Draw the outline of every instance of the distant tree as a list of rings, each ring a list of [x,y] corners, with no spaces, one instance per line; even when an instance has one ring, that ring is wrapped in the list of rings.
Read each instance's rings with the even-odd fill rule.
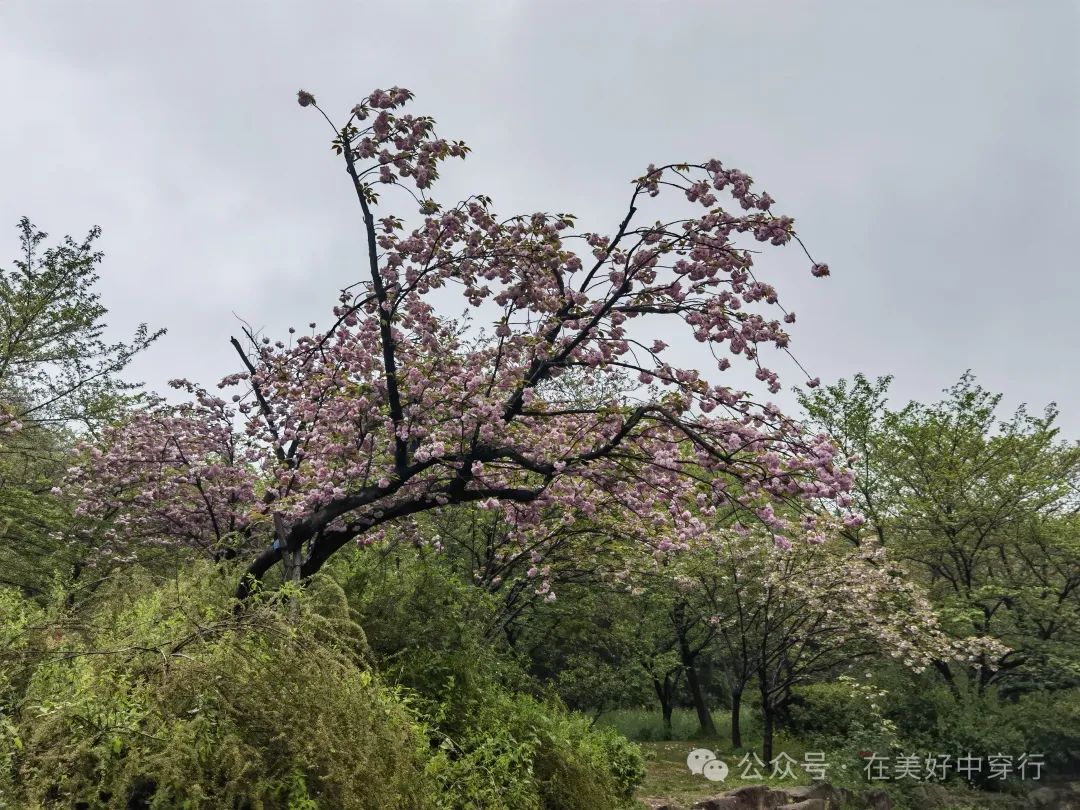
[[[163,334],[164,330],[151,333],[143,323],[130,343],[107,343],[104,339],[106,310],[95,287],[99,277],[96,269],[104,256],[93,248],[101,229],[95,228],[79,243],[68,235],[57,246],[42,249],[47,236],[24,218],[19,223],[21,254],[11,269],[0,269],[0,431],[9,434],[26,423],[66,426],[74,423],[93,429],[109,416],[117,399],[137,386],[118,377],[134,356]]]
[[[688,609],[687,601],[681,594],[676,596],[668,612],[668,616],[676,642],[675,647],[686,680],[688,692],[698,720],[700,735],[710,738],[717,736],[717,732],[700,674],[700,661],[715,637],[715,630],[710,622],[703,620],[702,616]]]
[[[853,483],[848,496],[865,522],[845,526],[842,533],[856,545],[868,532],[876,535],[878,542],[884,544],[887,520],[896,506],[889,485],[889,463],[888,454],[882,444],[884,437],[882,422],[885,415],[888,390],[893,378],[889,376],[880,377],[872,382],[862,374],[856,374],[850,382],[840,379],[836,384],[807,391],[796,390],[796,396],[811,425],[825,433],[849,461],[849,468],[853,474]]]
[[[994,635],[1008,649],[995,661],[984,660],[978,669],[962,669],[940,662],[937,669],[949,683],[960,674],[971,678],[980,689],[994,682],[1004,691],[1080,685],[1080,545],[1077,516],[1080,505],[1080,445],[1059,440],[1053,404],[1038,418],[1020,408],[1008,420],[997,420],[1001,395],[985,391],[969,372],[947,391],[944,400],[928,405],[913,403],[894,411],[885,403],[889,377],[872,384],[859,374],[850,385],[844,381],[801,397],[810,417],[847,449],[853,449],[863,457],[854,467],[853,493],[868,519],[867,528],[890,548],[893,558],[906,564],[926,587],[954,635]]]
[[[745,536],[741,531],[722,532],[714,544],[691,556],[681,580],[688,603],[697,605],[705,621],[714,628],[714,653],[730,682],[732,693],[732,743],[741,747],[739,708],[743,691],[756,680],[763,721],[763,758],[769,762],[778,715],[791,699],[793,687],[835,675],[853,662],[865,657],[892,657],[910,669],[922,670],[936,661],[957,659],[970,661],[987,649],[996,651],[1000,646],[987,639],[954,640],[944,632],[926,597],[887,559],[884,548],[869,542],[856,549],[837,547],[836,541],[819,544],[805,543],[774,547]]]
[[[70,511],[64,501],[50,492],[62,473],[67,438],[58,431],[31,423],[9,432],[0,439],[0,584],[19,587],[26,596],[40,596],[47,588],[53,575],[58,572],[69,575],[79,555],[73,555],[65,542],[55,535],[71,531]]]

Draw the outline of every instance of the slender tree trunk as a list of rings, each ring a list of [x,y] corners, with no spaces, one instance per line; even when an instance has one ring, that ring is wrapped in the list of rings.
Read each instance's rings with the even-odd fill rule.
[[[283,584],[294,583],[298,588],[303,580],[302,573],[302,547],[293,549],[285,542],[289,532],[280,514],[275,514],[274,519],[277,539],[276,543],[280,548],[280,556],[283,569]],[[287,607],[287,615],[294,624],[299,618],[299,604],[286,595],[287,602],[291,602]]]
[[[707,704],[692,657],[684,665],[689,689],[696,713],[699,721],[700,731],[703,736],[710,737],[717,737],[717,731]]]
[[[668,740],[672,739],[673,690],[673,685],[670,675],[665,675],[662,681],[659,678],[653,677],[654,688],[661,705],[664,735],[664,739]]]
[[[773,758],[774,712],[775,708],[772,704],[769,693],[767,675],[762,668],[759,672],[759,682],[763,723],[762,758],[767,765]]]
[[[699,722],[699,730],[701,735],[707,737],[717,737],[717,732],[708,707],[695,665],[696,653],[692,651],[686,634],[685,615],[685,604],[680,602],[675,606],[673,614],[675,623],[675,628],[679,643],[680,659],[687,678],[687,683],[690,694]]]
[[[503,629],[506,640],[510,648],[512,649],[516,648],[517,638],[515,630],[510,625],[504,625]]]
[[[301,549],[290,549],[286,543],[288,532],[283,519],[279,513],[275,513],[274,518],[277,541],[281,548],[281,558],[284,570],[283,577],[285,582],[301,582],[302,555]]]
[[[960,700],[961,695],[960,691],[957,685],[951,669],[948,663],[943,661],[938,660],[933,662],[935,668],[941,676],[948,687],[954,699]]]
[[[742,747],[742,743],[740,721],[742,689],[732,690],[731,701],[731,740],[733,748],[737,749]]]
[[[773,758],[774,719],[773,715],[774,709],[767,702],[762,705],[763,723],[762,758],[766,764],[770,763]]]
[[[301,551],[282,551],[283,578],[285,582],[300,582],[301,578]]]

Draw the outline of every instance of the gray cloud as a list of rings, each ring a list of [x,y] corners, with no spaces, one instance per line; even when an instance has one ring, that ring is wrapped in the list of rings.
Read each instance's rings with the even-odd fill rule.
[[[417,92],[417,108],[435,115],[445,136],[468,140],[475,153],[445,173],[443,198],[489,192],[505,214],[547,209],[576,211],[586,226],[611,231],[626,204],[628,182],[650,162],[718,157],[751,173],[798,222],[801,235],[835,274],[824,282],[812,279],[794,248],[770,257],[762,267],[798,314],[793,349],[807,368],[827,381],[858,371],[897,374],[896,398],[932,398],[967,368],[1014,404],[1060,402],[1065,435],[1080,437],[1080,382],[1071,369],[1080,340],[1080,282],[1069,241],[1080,219],[1079,9],[1069,2],[735,4],[710,2],[239,3],[37,2],[7,2],[0,11],[0,95],[7,123],[0,132],[0,225],[25,213],[55,235],[104,227],[103,292],[117,333],[145,320],[171,333],[134,371],[158,390],[174,375],[212,382],[237,368],[227,342],[239,314],[271,333],[325,318],[337,289],[359,278],[360,232],[322,121],[294,103],[296,88],[307,87],[330,110],[345,111],[372,87],[401,84]],[[14,250],[13,228],[0,244],[5,260]]]

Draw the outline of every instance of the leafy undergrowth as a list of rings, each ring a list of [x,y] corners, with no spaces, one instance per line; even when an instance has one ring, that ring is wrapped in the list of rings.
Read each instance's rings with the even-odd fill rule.
[[[615,810],[628,805],[642,772],[639,750],[611,729],[593,729],[585,716],[569,714],[560,703],[500,685],[497,669],[484,665],[477,639],[459,638],[473,654],[466,672],[448,651],[425,645],[410,666],[411,684],[372,664],[394,646],[371,615],[372,647],[344,588],[325,576],[283,604],[257,600],[235,617],[227,572],[197,567],[193,575],[165,580],[140,573],[114,579],[77,612],[64,605],[36,607],[12,589],[0,589],[0,808],[188,808],[192,810],[394,810]]]

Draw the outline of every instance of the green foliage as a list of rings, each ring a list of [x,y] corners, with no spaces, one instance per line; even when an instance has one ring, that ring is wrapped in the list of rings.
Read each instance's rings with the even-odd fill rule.
[[[803,737],[832,742],[846,739],[857,719],[850,689],[843,682],[825,682],[794,687],[792,699],[787,708],[788,714],[787,728],[792,733]]]
[[[849,675],[841,675],[836,681],[811,684],[795,687],[793,698],[787,709],[789,714],[788,731],[805,739],[811,739],[825,748],[848,752],[867,750],[884,752],[896,749],[900,746],[896,723],[887,715],[886,702],[889,692],[874,683],[869,675],[863,680]]]
[[[447,738],[428,771],[446,789],[439,807],[464,808],[575,810],[614,808],[628,805],[635,789],[645,775],[640,750],[610,729],[594,729],[584,717],[566,714],[557,704],[496,692],[475,707],[471,722],[456,739]]]
[[[1044,754],[1048,773],[1070,773],[1080,764],[1080,690],[1040,691],[1004,699],[993,686],[982,691],[959,683],[954,692],[928,674],[916,678],[896,668],[875,670],[871,679],[859,680],[850,678],[798,687],[789,708],[789,730],[799,737],[846,756],[861,749],[884,753],[938,752],[954,754],[968,752],[983,757],[999,753],[1016,756],[1023,752]]]
[[[379,547],[334,564],[333,575],[339,580],[359,623],[363,625],[376,667],[389,679],[409,691],[418,710],[452,732],[467,720],[473,705],[492,689],[526,688],[526,679],[510,650],[489,632],[495,608],[489,595],[460,581],[432,555],[406,547],[389,548]]]
[[[811,420],[832,435],[846,451],[857,453],[855,499],[869,520],[868,528],[908,570],[908,575],[929,592],[944,623],[954,636],[989,636],[1000,640],[1009,651],[975,668],[954,667],[951,676],[983,687],[993,682],[1007,695],[1049,688],[1065,689],[1080,685],[1080,525],[1077,521],[1077,494],[1080,490],[1080,444],[1059,441],[1055,406],[1049,405],[1042,416],[1030,416],[1024,407],[1002,421],[997,413],[1002,396],[983,389],[968,372],[934,404],[911,403],[895,411],[885,404],[890,377],[871,383],[862,375],[799,397]],[[852,530],[849,538],[859,543],[859,533]]]
[[[629,800],[644,773],[638,749],[612,730],[592,727],[586,718],[568,713],[556,697],[540,697],[542,690],[525,675],[517,659],[492,622],[499,608],[488,593],[460,582],[441,558],[402,546],[371,549],[335,569],[364,626],[372,655],[383,673],[409,692],[410,702],[427,725],[437,750],[426,771],[439,787],[435,794],[440,808],[614,808]]]
[[[889,716],[895,719],[901,737],[909,747],[925,750],[960,751],[988,754],[1003,752],[1014,755],[1024,752],[1044,754],[1047,771],[1060,774],[1074,772],[1080,765],[1080,690],[1044,690],[1002,699],[1000,693],[992,687],[983,691],[962,687],[957,694],[940,685],[925,683],[891,691],[886,703]]]
[[[397,560],[362,553],[336,574],[250,605],[237,616],[229,595],[236,572],[204,562],[172,580],[134,571],[116,575],[77,611],[61,599],[47,608],[25,600],[13,590],[0,591],[0,732],[6,754],[0,761],[0,796],[23,806],[246,808],[615,808],[627,803],[644,773],[638,749],[612,730],[592,728],[587,718],[569,713],[555,697],[539,697],[519,690],[531,685],[508,651],[482,634],[489,597],[456,581],[438,562],[405,552]]]
[[[653,742],[669,740],[682,741],[702,740],[698,718],[693,710],[683,707],[673,709],[670,735],[663,724],[659,708],[654,706],[646,708],[623,708],[610,711],[599,717],[597,725],[609,727],[630,740],[641,742]],[[729,733],[730,718],[727,714],[713,711],[712,717],[720,739],[725,738]],[[743,723],[748,726],[756,719],[751,705],[744,705]],[[759,735],[745,735],[747,740],[759,740]]]
[[[1059,772],[1080,772],[1080,688],[1060,691],[1043,691],[1025,695],[1007,706],[1015,722],[1019,723],[1025,737],[1027,750],[1035,752],[1045,752],[1048,764]]]
[[[592,581],[586,588],[564,587],[557,601],[530,615],[531,622],[519,622],[519,645],[529,650],[528,670],[535,677],[551,684],[562,700],[571,708],[595,716],[610,708],[642,704],[653,696],[647,669],[653,656],[653,635],[646,626],[648,616],[646,600]],[[664,628],[670,636],[669,623],[665,621]]]
[[[93,249],[100,232],[95,228],[81,242],[67,237],[51,248],[43,247],[47,236],[24,218],[19,222],[20,254],[9,269],[0,267],[0,585],[12,585],[35,598],[45,598],[56,582],[75,578],[86,555],[86,546],[71,541],[94,526],[80,526],[72,517],[68,504],[50,493],[69,461],[73,441],[79,431],[93,431],[115,415],[118,409],[132,400],[133,385],[119,376],[128,363],[162,334],[140,326],[130,343],[108,343],[105,339],[105,308],[95,287],[102,255]]]
[[[67,236],[58,245],[42,249],[47,236],[25,218],[19,221],[20,255],[9,270],[0,268],[0,418],[10,416],[21,422],[62,424],[74,421],[91,426],[109,413],[132,387],[115,376],[134,358],[164,332],[150,333],[144,323],[139,327],[131,343],[108,344],[104,339],[106,310],[94,288],[98,280],[97,268],[103,255],[94,249],[101,230],[94,228],[79,242]]]
[[[233,619],[227,596],[228,579],[207,568],[170,583],[129,577],[100,593],[93,611],[79,617],[55,611],[46,632],[24,644],[14,666],[4,668],[6,683],[25,681],[4,727],[19,740],[9,760],[5,788],[19,806],[247,808],[273,807],[382,808],[427,806],[430,793],[424,773],[427,742],[402,700],[370,671],[357,667],[354,650],[324,641],[327,620],[342,622],[345,616],[321,616],[299,601],[283,612],[264,606]],[[4,611],[11,612],[11,598],[4,598]]]

